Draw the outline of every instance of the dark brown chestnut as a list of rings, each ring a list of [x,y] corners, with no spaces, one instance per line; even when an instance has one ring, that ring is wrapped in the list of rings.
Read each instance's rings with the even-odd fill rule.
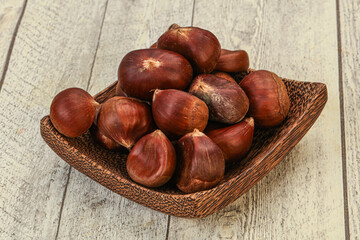
[[[184,57],[177,53],[162,49],[154,48],[150,49],[135,50],[129,53],[123,58],[119,66],[118,75],[121,89],[129,96],[145,100],[151,100],[154,89],[176,89],[183,90],[188,86],[192,78],[193,71],[191,65]]]
[[[255,121],[256,126],[267,128],[268,127],[273,127],[281,124],[286,117],[289,111],[290,106],[290,102],[286,87],[281,78],[274,73],[264,70],[258,70],[247,75],[240,83],[241,88],[245,91],[249,99],[250,105],[248,115],[253,117]]]
[[[222,48],[220,57],[215,67],[215,70],[219,71],[230,72],[236,72],[247,71],[249,67],[249,57],[246,51],[242,50],[238,50],[232,51],[224,49],[223,50]]]
[[[224,72],[216,72],[218,71],[211,73],[216,76],[220,77],[227,80],[231,82],[237,83],[235,79],[233,78],[228,74]]]
[[[101,109],[98,116],[97,125],[101,132],[119,144],[129,149],[134,145],[136,141],[146,134],[152,131],[154,128],[150,107],[149,105],[139,100],[132,98],[116,96],[111,98],[101,105]]]
[[[91,126],[94,120],[96,110],[100,105],[95,101],[91,95],[84,90],[79,88],[69,88],[64,90],[56,95],[51,104],[50,111],[50,119],[55,128],[62,134],[68,137],[77,137],[87,131]]]
[[[163,34],[158,40],[157,48],[165,49],[176,52],[182,55],[189,60],[193,67],[196,73],[208,73],[212,72],[216,65],[220,56],[221,47],[219,42],[215,35],[209,31],[196,27],[184,27],[174,26]]]
[[[190,86],[189,93],[193,94],[203,100],[207,105],[209,109],[210,115],[210,120],[218,121],[223,123],[232,124],[236,123],[242,120],[248,111],[249,103],[248,99],[244,91],[240,88],[238,84],[216,76],[211,74],[201,74],[196,77]]]
[[[187,133],[191,132],[196,128],[202,131],[204,130],[207,124],[209,116],[209,112],[208,108],[204,102],[198,98],[186,92],[181,91],[179,90],[169,89],[167,90],[156,90],[153,97],[152,106],[152,112],[156,125],[168,136],[172,138],[179,138]]]
[[[136,143],[128,156],[126,164],[128,174],[132,180],[145,186],[150,187],[158,187],[163,185],[170,180],[174,172],[176,165],[176,155],[174,147],[166,136],[159,130],[155,130],[155,131],[143,137]]]
[[[98,128],[94,123],[90,129],[90,133],[94,141],[102,147],[108,150],[114,151],[118,151],[125,150],[125,148],[110,138],[104,135]]]
[[[185,193],[191,193],[204,190],[209,189],[215,186],[223,179],[225,170],[225,161],[221,149],[208,137],[203,133],[195,129],[194,131],[183,136],[178,142],[178,167],[176,171],[177,177],[176,175],[175,181],[178,188]]]
[[[219,146],[223,153],[226,164],[232,162],[239,160],[244,157],[249,150],[251,146],[253,138],[254,130],[254,119],[251,117],[245,119],[238,123],[230,126],[212,127],[210,123],[207,127],[204,132],[213,142]]]

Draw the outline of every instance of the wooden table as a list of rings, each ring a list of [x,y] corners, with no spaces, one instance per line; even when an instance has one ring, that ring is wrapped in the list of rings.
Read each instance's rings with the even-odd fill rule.
[[[305,1],[253,1],[249,0],[229,1],[204,0],[134,1],[99,0],[94,1],[12,0],[0,0],[0,239],[360,239],[360,231],[360,119],[360,0]],[[39,132],[39,122],[41,117],[49,113],[49,107],[53,97],[61,90],[75,86],[85,89],[94,94],[116,80],[117,66],[124,55],[131,50],[148,47],[174,22],[184,26],[198,26],[212,31],[219,39],[223,47],[229,49],[244,49],[248,51],[252,68],[272,70],[283,77],[297,80],[322,82],[327,85],[329,98],[326,107],[316,123],[302,140],[280,164],[246,194],[219,212],[204,219],[185,219],[168,216],[141,206],[111,192],[69,166],[52,152],[42,139]]]

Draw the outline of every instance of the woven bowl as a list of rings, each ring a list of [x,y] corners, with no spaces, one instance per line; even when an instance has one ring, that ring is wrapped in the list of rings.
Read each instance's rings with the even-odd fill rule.
[[[116,153],[108,151],[95,144],[88,132],[77,138],[69,138],[62,135],[54,128],[48,115],[41,119],[41,134],[46,143],[64,160],[79,171],[116,193],[142,205],[164,213],[180,217],[197,218],[205,217],[218,211],[234,201],[248,190],[260,180],[284,158],[289,152],[301,139],[315,122],[327,102],[327,92],[326,85],[319,83],[303,82],[283,79],[289,95],[291,104],[290,111],[285,121],[279,127],[265,130],[261,129],[255,129],[253,144],[247,156],[241,161],[227,167],[225,177],[217,186],[211,189],[190,194],[185,194],[178,190],[174,183],[170,182],[159,188],[149,189],[132,181],[126,171],[126,154]],[[116,82],[94,96],[96,100],[101,103],[115,95]],[[239,82],[244,76],[241,72],[232,76]]]

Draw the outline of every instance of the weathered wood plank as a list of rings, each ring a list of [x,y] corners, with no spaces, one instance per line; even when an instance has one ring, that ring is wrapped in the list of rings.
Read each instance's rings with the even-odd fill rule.
[[[4,0],[0,0],[0,79],[2,78],[4,69],[5,68],[5,64],[10,55],[9,51],[13,37],[16,31],[16,27],[19,21],[22,12],[24,7],[24,0],[16,0],[12,1]],[[1,80],[0,82],[0,89],[1,87]]]
[[[105,1],[65,1],[37,0],[28,2],[17,36],[3,87],[0,96],[0,134],[1,138],[0,147],[0,239],[54,239],[56,234],[65,185],[67,181],[69,168],[67,164],[57,157],[41,138],[39,130],[39,122],[42,117],[49,113],[50,104],[56,93],[65,88],[73,86],[86,88],[90,75],[90,71],[97,43],[105,5]]]
[[[64,205],[58,239],[69,239],[97,238],[106,239],[164,239],[166,234],[168,220],[168,216],[143,207],[112,192],[75,170],[72,169]],[[123,56],[129,51],[142,48],[148,48],[166,29],[169,25],[175,22],[182,25],[191,25],[193,1],[184,1],[137,1],[133,2],[123,1],[114,1],[110,0],[108,5],[99,46],[91,80],[89,91],[94,94],[105,88],[117,79],[117,68]]]
[[[345,238],[344,223],[341,155],[340,143],[341,137],[340,129],[337,54],[336,10],[335,1],[322,1],[315,4],[311,1],[293,2],[284,1],[276,2],[238,0],[240,1],[218,1],[198,0],[195,5],[194,18],[194,26],[199,26],[213,31],[218,37],[224,48],[235,49],[246,49],[249,53],[252,68],[271,70],[284,77],[298,80],[315,81],[326,83],[330,97],[322,115],[300,143],[295,148],[272,172],[246,194],[220,212],[207,218],[194,221],[172,217],[170,222],[169,239],[336,239]]]
[[[359,136],[360,130],[360,50],[360,0],[341,0],[339,8],[340,15],[341,45],[342,71],[343,90],[344,110],[344,116],[346,144],[346,165],[348,205],[349,213],[349,229],[350,239],[360,239],[360,161],[360,140]]]

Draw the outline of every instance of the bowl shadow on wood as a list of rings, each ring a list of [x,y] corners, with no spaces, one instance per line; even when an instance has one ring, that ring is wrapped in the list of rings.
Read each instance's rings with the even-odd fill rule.
[[[245,159],[227,167],[224,180],[214,188],[204,191],[189,194],[185,194],[178,190],[172,181],[159,188],[149,189],[132,181],[126,171],[126,154],[107,151],[94,143],[88,132],[77,138],[69,138],[62,135],[54,128],[48,115],[41,119],[41,134],[46,143],[64,160],[79,171],[116,193],[145,206],[164,213],[180,217],[197,218],[205,217],[218,211],[234,201],[247,191],[260,180],[284,158],[287,154],[301,139],[315,122],[327,102],[327,92],[326,85],[319,83],[303,82],[283,79],[289,94],[291,105],[289,114],[283,124],[276,128],[270,129],[255,129],[253,144]],[[116,82],[94,96],[97,101],[101,103],[115,94]],[[233,74],[234,78],[238,81],[244,77],[243,73]]]

